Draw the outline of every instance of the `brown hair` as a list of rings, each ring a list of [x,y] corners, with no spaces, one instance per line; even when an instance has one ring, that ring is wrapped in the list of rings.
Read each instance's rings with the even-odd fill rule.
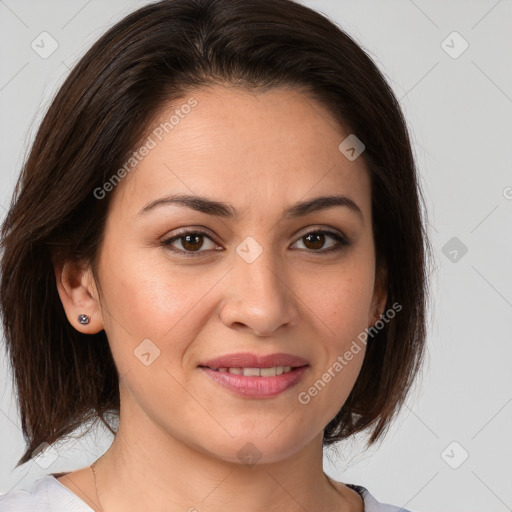
[[[80,60],[61,87],[45,115],[14,191],[10,209],[1,229],[2,246],[0,302],[6,343],[15,381],[23,433],[28,447],[17,466],[26,462],[43,443],[55,443],[89,420],[100,420],[115,434],[107,415],[119,413],[119,378],[104,330],[91,336],[79,332],[68,322],[57,291],[54,264],[71,259],[87,262],[95,269],[110,200],[97,200],[93,192],[111,177],[146,134],[150,123],[164,103],[175,101],[196,88],[222,83],[238,87],[267,89],[282,86],[302,88],[327,107],[337,121],[364,142],[366,149],[361,156],[371,174],[373,223],[377,270],[387,269],[387,307],[398,302],[404,310],[382,328],[368,344],[361,372],[345,404],[324,430],[325,446],[372,427],[368,447],[382,437],[403,403],[422,364],[426,336],[427,254],[430,250],[420,206],[422,198],[407,128],[399,104],[383,76],[359,45],[324,16],[291,0],[163,0],[138,9],[107,31]]]

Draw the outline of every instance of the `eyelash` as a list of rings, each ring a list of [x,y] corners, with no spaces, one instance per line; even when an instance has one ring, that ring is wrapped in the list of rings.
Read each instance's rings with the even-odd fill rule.
[[[208,233],[201,231],[185,231],[178,234],[161,242],[161,246],[162,246],[170,250],[174,253],[184,257],[199,257],[203,253],[209,251],[185,251],[171,247],[171,244],[178,240],[185,238],[188,235],[202,235],[209,239],[213,242],[216,243]],[[316,251],[312,250],[306,251],[318,254],[322,254],[324,255],[339,252],[352,244],[349,240],[335,232],[327,230],[313,230],[302,235],[297,241],[298,241],[312,234],[328,235],[337,241],[338,245],[323,251],[321,250]]]

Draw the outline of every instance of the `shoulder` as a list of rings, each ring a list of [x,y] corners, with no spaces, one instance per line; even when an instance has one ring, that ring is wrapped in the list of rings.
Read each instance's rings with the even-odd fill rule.
[[[11,491],[6,494],[0,494],[0,512],[32,512],[36,510],[39,512],[94,512],[90,508],[68,489],[60,483],[51,475],[47,475],[35,481],[31,490],[19,489]]]
[[[354,484],[344,484],[359,493],[362,497],[364,502],[364,512],[412,512],[407,509],[397,506],[380,502],[363,486]]]

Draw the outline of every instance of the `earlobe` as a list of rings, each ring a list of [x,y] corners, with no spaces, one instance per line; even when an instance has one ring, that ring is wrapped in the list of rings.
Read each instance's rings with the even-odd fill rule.
[[[99,303],[99,298],[92,273],[90,268],[77,262],[67,261],[64,263],[54,265],[57,289],[68,320],[74,328],[80,332],[87,334],[94,334],[104,329],[101,307]]]

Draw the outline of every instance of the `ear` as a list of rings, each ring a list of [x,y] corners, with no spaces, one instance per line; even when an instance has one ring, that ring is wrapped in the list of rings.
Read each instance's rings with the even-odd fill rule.
[[[102,310],[100,305],[99,296],[95,281],[90,267],[73,261],[68,261],[54,265],[58,292],[69,322],[77,331],[87,334],[95,334],[104,329]],[[90,318],[90,323],[86,325],[81,324],[78,319],[80,314],[87,314]]]
[[[368,326],[371,327],[379,320],[384,311],[387,300],[387,281],[388,279],[387,270],[384,266],[380,266],[377,270],[376,275],[371,307],[369,313]]]

